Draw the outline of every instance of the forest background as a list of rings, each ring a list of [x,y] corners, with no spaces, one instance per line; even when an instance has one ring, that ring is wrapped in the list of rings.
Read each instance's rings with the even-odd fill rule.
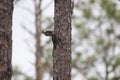
[[[120,2],[117,0],[74,0],[74,10],[72,18],[72,67],[73,65],[72,72],[72,80],[120,80],[120,26]],[[35,12],[33,0],[19,0],[14,2],[13,23],[13,63],[14,71],[13,80],[34,80],[35,78],[35,58],[34,54],[35,50],[35,40],[33,35],[31,34],[35,34],[35,17],[34,12]],[[44,67],[43,72],[43,80],[47,80],[52,79],[52,48],[52,43],[49,38],[42,35],[41,39],[42,43],[41,45],[44,46],[43,51],[43,63]],[[50,26],[50,28],[46,28],[49,27],[47,26],[53,23],[54,7],[54,2],[50,0],[44,1],[46,0],[43,0],[42,3],[42,30],[52,30],[54,26]]]

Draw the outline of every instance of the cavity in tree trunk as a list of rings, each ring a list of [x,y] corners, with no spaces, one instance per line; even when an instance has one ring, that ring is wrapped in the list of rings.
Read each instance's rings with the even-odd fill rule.
[[[55,21],[54,28],[53,43],[54,43],[53,56],[53,80],[71,80],[71,19],[72,11],[73,7],[72,9],[72,4],[73,4],[71,0],[54,0],[55,4],[54,23]]]
[[[13,4],[13,0],[0,0],[0,80],[11,80],[12,74],[12,67],[11,63],[12,53],[12,18]]]

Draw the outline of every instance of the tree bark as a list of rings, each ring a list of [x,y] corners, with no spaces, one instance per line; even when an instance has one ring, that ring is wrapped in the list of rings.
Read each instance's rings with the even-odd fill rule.
[[[12,55],[12,18],[13,4],[13,0],[0,0],[0,80],[11,80],[12,74],[12,67],[11,63]]]
[[[41,31],[42,33],[41,28],[41,18],[42,20],[41,13],[41,1],[43,0],[36,0],[34,1],[35,3],[35,21],[36,31],[35,35],[36,45],[36,54],[35,52],[36,56],[36,66],[35,64],[36,70],[36,80],[42,80],[43,76],[43,72],[42,63],[41,57],[42,59],[42,54],[41,41]]]
[[[54,23],[55,21],[54,28],[53,43],[54,44],[53,55],[53,80],[71,80],[71,23],[72,7],[72,1],[70,0],[54,0],[55,4]]]

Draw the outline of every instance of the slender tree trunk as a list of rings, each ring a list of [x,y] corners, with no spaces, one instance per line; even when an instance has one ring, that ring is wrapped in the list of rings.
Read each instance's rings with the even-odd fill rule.
[[[43,0],[37,0],[33,1],[35,2],[35,20],[36,32],[35,36],[36,40],[35,38],[36,42],[36,80],[42,80],[43,74],[42,64],[41,57],[42,59],[42,54],[41,41],[41,1]]]
[[[109,77],[109,73],[108,68],[109,67],[107,58],[108,54],[108,52],[106,50],[108,49],[104,48],[104,54],[103,59],[105,66],[105,80],[109,80],[108,75]]]
[[[109,73],[108,68],[108,63],[106,59],[107,56],[106,55],[104,59],[106,60],[104,60],[105,64],[105,69],[106,67],[105,74],[105,80],[109,80],[108,77]]]
[[[12,18],[13,4],[13,0],[0,0],[0,80],[11,80],[12,74],[12,67],[11,63],[12,53]]]
[[[70,0],[54,0],[55,4],[55,8],[54,19],[55,22],[54,27],[53,44],[54,44],[53,55],[53,80],[71,80],[71,18],[72,8],[71,4],[72,6],[72,1]]]

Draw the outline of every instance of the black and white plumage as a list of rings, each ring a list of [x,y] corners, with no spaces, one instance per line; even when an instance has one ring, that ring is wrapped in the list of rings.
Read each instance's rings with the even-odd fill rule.
[[[56,46],[56,40],[57,42],[55,35],[54,36],[54,31],[42,31],[42,33],[46,36],[51,36],[52,37],[53,47],[56,48],[55,44]]]

